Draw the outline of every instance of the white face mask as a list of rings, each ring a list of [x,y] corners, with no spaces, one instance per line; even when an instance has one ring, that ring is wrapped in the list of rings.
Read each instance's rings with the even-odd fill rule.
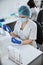
[[[39,7],[40,7],[41,3],[41,0],[34,0],[36,6]]]

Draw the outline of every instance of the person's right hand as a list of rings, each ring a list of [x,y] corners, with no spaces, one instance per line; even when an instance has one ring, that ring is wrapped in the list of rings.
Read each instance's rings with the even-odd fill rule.
[[[12,32],[12,29],[7,25],[3,25],[3,29],[8,32],[10,32],[8,33]]]

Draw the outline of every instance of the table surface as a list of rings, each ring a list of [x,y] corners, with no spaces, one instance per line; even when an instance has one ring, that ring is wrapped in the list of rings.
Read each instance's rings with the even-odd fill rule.
[[[15,45],[15,47],[21,50],[21,53],[23,57],[23,63],[24,61],[23,65],[27,65],[26,64],[31,62],[43,53],[32,46],[30,45],[25,45],[19,46],[21,45]],[[2,53],[1,57],[2,55],[2,61],[3,65],[17,65],[15,63],[8,59],[8,47],[12,42],[11,43],[11,38],[8,33],[5,33],[9,35],[0,37],[0,40],[1,44],[0,42],[1,46],[1,55]]]

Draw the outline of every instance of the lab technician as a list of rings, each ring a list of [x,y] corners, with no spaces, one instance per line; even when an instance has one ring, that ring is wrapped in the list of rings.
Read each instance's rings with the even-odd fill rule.
[[[39,12],[41,3],[41,0],[40,1],[38,0],[29,0],[27,3],[28,6],[30,7],[31,11],[32,14],[31,19],[35,21],[37,20],[37,16]]]
[[[25,45],[30,44],[37,48],[36,41],[35,41],[37,37],[37,27],[36,23],[31,20],[30,19],[30,15],[31,11],[30,13],[30,8],[29,8],[26,6],[21,6],[18,11],[19,17],[19,19],[16,23],[14,27],[14,31],[12,32],[10,27],[9,27],[5,25],[4,25],[3,29],[5,30],[8,29],[10,31],[8,31],[12,37],[12,41],[15,45],[15,43],[19,43],[21,45]],[[16,37],[20,38],[22,40],[17,40]],[[6,29],[6,27],[7,27],[7,28]]]

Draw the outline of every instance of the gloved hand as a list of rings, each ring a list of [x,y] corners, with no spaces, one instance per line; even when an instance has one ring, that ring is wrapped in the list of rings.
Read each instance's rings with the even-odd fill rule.
[[[10,32],[8,33],[12,32],[12,29],[7,25],[3,25],[3,29],[8,32]]]
[[[13,37],[11,38],[11,42],[13,42],[15,44],[21,44],[21,41],[16,39]]]

